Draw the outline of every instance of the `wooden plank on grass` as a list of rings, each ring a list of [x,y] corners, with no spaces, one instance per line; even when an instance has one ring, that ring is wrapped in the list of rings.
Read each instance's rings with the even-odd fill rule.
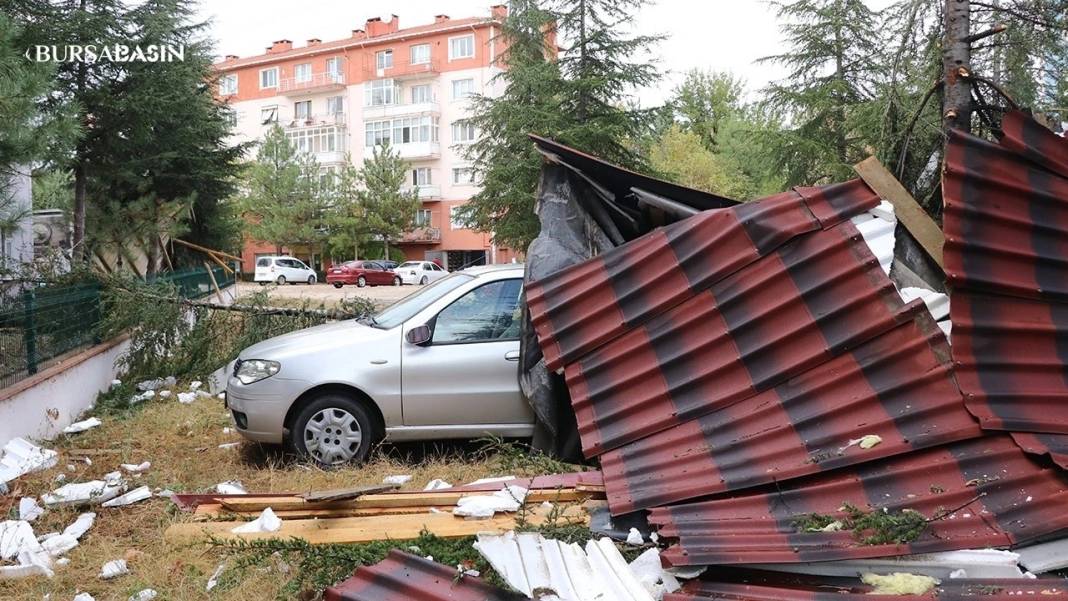
[[[431,513],[431,507],[412,507],[367,508],[311,509],[298,509],[273,511],[279,518],[286,519],[321,518],[355,517],[381,515],[389,515]],[[261,512],[236,512],[227,509],[220,504],[200,504],[193,512],[195,519],[216,519],[220,518],[241,519],[253,519],[259,516]],[[452,507],[440,507],[435,509],[445,512],[451,511]]]
[[[458,500],[463,497],[489,494],[485,492],[458,491],[454,492],[395,493],[365,495],[356,499],[340,501],[332,501],[312,503],[299,496],[285,497],[262,497],[250,496],[220,499],[220,503],[229,510],[241,512],[261,511],[269,506],[273,510],[363,508],[388,507],[408,507],[455,506]],[[565,489],[546,489],[529,491],[525,499],[525,504],[539,504],[543,502],[565,502],[584,501],[590,498],[592,493],[571,488]]]
[[[369,494],[380,493],[396,489],[399,485],[391,484],[380,484],[374,485],[310,492],[298,495],[308,502],[320,502],[335,501],[353,499]]]
[[[853,166],[855,170],[870,188],[894,206],[895,215],[930,257],[942,268],[943,264],[943,250],[944,236],[942,230],[897,179],[873,156]]]
[[[475,535],[480,532],[504,532],[516,528],[516,514],[497,514],[492,518],[480,520],[468,520],[454,516],[450,513],[426,513],[410,515],[394,515],[324,519],[284,520],[278,531],[242,534],[233,533],[231,529],[246,523],[242,521],[174,524],[165,530],[164,539],[171,544],[187,544],[207,541],[212,538],[223,540],[301,539],[313,544],[362,543],[383,540],[403,540],[417,538],[424,530],[443,538],[456,538]],[[555,517],[558,524],[588,524],[589,516],[582,507],[573,506],[562,509]],[[527,524],[542,525],[550,521],[550,511],[538,508],[526,514]]]

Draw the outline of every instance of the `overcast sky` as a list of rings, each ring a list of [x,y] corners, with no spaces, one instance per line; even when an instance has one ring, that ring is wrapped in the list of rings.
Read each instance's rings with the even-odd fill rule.
[[[665,83],[654,88],[640,91],[641,104],[648,106],[660,103],[688,69],[697,68],[730,71],[745,78],[751,91],[782,76],[782,70],[774,64],[756,64],[756,59],[782,51],[781,40],[773,10],[762,0],[661,0],[644,8],[636,18],[636,25],[642,33],[661,33],[668,36],[654,51],[665,74]],[[402,28],[433,22],[433,15],[444,13],[452,17],[489,16],[489,6],[504,0],[330,0],[202,0],[201,16],[210,20],[219,55],[232,54],[247,56],[262,53],[272,40],[289,39],[302,46],[308,38],[318,37],[325,41],[349,37],[351,29],[362,28],[366,18],[396,13],[400,18]],[[890,0],[868,0],[875,9],[885,6]]]

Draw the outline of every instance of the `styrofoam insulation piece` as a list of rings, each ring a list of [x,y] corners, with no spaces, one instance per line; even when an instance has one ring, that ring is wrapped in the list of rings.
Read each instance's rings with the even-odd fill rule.
[[[586,552],[590,565],[598,580],[608,585],[611,590],[610,599],[616,599],[620,601],[653,601],[652,596],[645,590],[634,576],[629,567],[610,538],[605,537],[598,540],[588,540],[586,546]]]
[[[896,218],[891,204],[883,199],[878,206],[851,219],[873,254],[877,258],[884,273],[889,274],[894,257]]]
[[[147,486],[141,486],[113,499],[107,501],[102,504],[103,507],[118,507],[128,505],[148,499],[152,497],[151,489]]]
[[[228,481],[217,484],[215,488],[218,494],[248,494],[241,481]]]
[[[55,575],[51,568],[38,563],[21,563],[18,565],[6,565],[0,566],[0,580],[19,579],[37,576],[44,576],[50,578]]]
[[[649,548],[628,565],[637,580],[654,599],[661,600],[664,594],[676,591],[681,587],[676,578],[663,569],[658,548]]]
[[[131,474],[142,473],[148,470],[152,465],[150,461],[146,461],[139,464],[121,464],[120,467],[124,470]]]
[[[37,497],[22,497],[19,503],[19,519],[29,522],[34,521],[44,513],[45,509],[39,505]]]
[[[54,467],[58,461],[58,455],[56,451],[39,447],[22,438],[14,438],[6,443],[3,448],[3,455],[0,459],[0,482],[6,483],[22,475]]]
[[[1057,540],[1022,547],[1015,550],[1019,557],[1019,564],[1025,567],[1030,572],[1038,574],[1068,567],[1068,538],[1062,538]]]
[[[151,601],[157,598],[159,593],[156,590],[149,588],[142,590],[128,598],[128,601]]]
[[[625,542],[629,545],[636,546],[640,546],[644,544],[644,540],[641,534],[638,530],[639,529],[631,527],[629,531]]]
[[[209,578],[206,584],[206,592],[210,592],[218,584],[218,580],[221,575],[227,566],[225,562],[218,565],[214,572]]]
[[[47,507],[60,506],[71,506],[95,504],[110,500],[122,494],[123,487],[122,483],[112,484],[102,480],[95,480],[86,482],[67,484],[40,497]]]
[[[96,514],[92,512],[87,512],[79,515],[77,519],[65,528],[62,535],[70,536],[77,540],[91,528],[95,520]]]
[[[452,513],[458,516],[476,518],[489,518],[498,512],[516,512],[527,496],[527,489],[513,485],[509,485],[496,492],[489,494],[465,496],[459,499]]]
[[[412,475],[391,475],[383,478],[383,484],[395,485],[398,486],[403,485],[407,483],[412,480]]]
[[[279,530],[282,524],[282,520],[278,518],[270,507],[266,507],[257,519],[233,528],[230,532],[237,533],[247,533],[274,532]]]
[[[515,533],[510,531],[500,535],[479,534],[473,546],[490,564],[494,569],[514,589],[528,596],[532,594],[531,588],[517,543]]]
[[[505,482],[515,480],[517,476],[511,475],[508,476],[490,477],[478,479],[467,484],[467,486],[486,484]]]
[[[433,479],[427,483],[423,490],[424,491],[430,491],[448,488],[452,488],[451,484],[441,479]]]
[[[916,287],[906,287],[899,290],[899,295],[903,301],[907,303],[917,298],[922,298],[929,311],[936,321],[944,320],[949,318],[950,304],[950,300],[948,295],[927,289]]]
[[[177,399],[179,403],[186,404],[190,404],[194,402],[197,398],[195,392],[181,392],[177,394]]]
[[[95,598],[90,594],[86,592],[82,592],[77,594],[72,601],[95,601]]]
[[[21,520],[5,520],[0,523],[0,559],[9,560],[16,558],[23,551],[33,552],[43,550],[37,539],[29,522]]]
[[[106,562],[102,567],[98,577],[106,580],[115,578],[130,573],[125,559],[117,559]]]
[[[73,423],[63,428],[62,432],[65,434],[71,434],[83,432],[92,428],[102,425],[102,421],[95,417],[91,417],[91,418],[81,421]]]
[[[949,578],[954,571],[963,570],[969,578],[1024,578],[1016,562],[1023,559],[1019,553],[994,549],[974,549],[859,560],[847,560],[794,564],[753,564],[748,567],[766,570],[827,576],[859,577],[862,573],[881,573],[906,572],[941,579]]]

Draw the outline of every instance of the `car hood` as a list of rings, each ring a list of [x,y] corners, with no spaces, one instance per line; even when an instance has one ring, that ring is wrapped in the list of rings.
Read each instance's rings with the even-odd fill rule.
[[[278,360],[295,356],[305,356],[321,351],[336,352],[340,349],[359,346],[366,347],[377,342],[383,342],[396,336],[395,332],[371,327],[351,319],[307,328],[265,340],[248,347],[240,353],[239,359],[267,359]]]

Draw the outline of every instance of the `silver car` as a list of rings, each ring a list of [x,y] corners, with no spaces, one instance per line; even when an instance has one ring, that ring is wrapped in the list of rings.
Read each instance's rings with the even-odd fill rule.
[[[384,438],[395,441],[471,438],[482,436],[525,437],[532,435],[534,417],[517,384],[523,268],[515,264],[470,268],[438,280],[371,317],[321,325],[263,341],[244,350],[232,366],[225,396],[237,430],[248,439],[269,443],[286,443],[293,451],[327,465],[363,460],[375,442]]]

